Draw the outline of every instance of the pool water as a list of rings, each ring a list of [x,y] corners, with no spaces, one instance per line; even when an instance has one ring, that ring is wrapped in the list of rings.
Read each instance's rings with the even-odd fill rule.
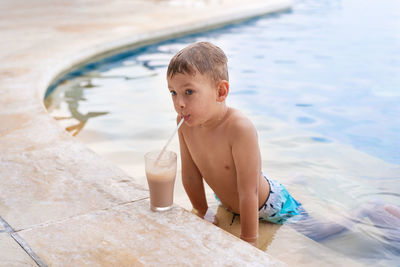
[[[393,234],[398,238],[388,238],[387,225],[374,226],[369,219],[356,217],[353,210],[373,200],[400,206],[400,2],[393,0],[383,2],[354,0],[336,1],[298,0],[290,12],[266,16],[219,29],[163,42],[123,53],[88,65],[70,73],[52,85],[46,95],[45,103],[50,113],[61,125],[96,152],[113,161],[135,178],[137,182],[146,185],[143,162],[144,152],[162,147],[175,127],[176,116],[165,80],[166,68],[170,59],[176,52],[190,43],[198,41],[210,41],[221,47],[227,53],[231,88],[227,103],[231,106],[241,110],[253,121],[259,133],[264,172],[282,182],[315,218],[336,220],[344,219],[359,222],[347,231],[319,243],[343,256],[364,264],[379,265],[396,265],[400,260],[399,230]],[[181,185],[177,181],[175,202],[188,209],[190,204]],[[211,207],[215,209],[217,205],[208,187],[207,197]],[[173,151],[179,152],[177,137],[170,146]],[[305,243],[302,252],[307,249]]]

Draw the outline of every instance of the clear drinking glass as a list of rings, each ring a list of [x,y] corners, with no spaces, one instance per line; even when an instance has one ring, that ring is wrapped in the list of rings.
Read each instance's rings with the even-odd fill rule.
[[[145,167],[146,175],[150,193],[150,204],[151,210],[156,211],[163,211],[168,210],[172,207],[173,203],[173,199],[174,185],[176,176],[177,162],[177,156],[175,152],[169,151],[167,150],[163,152],[162,156],[158,159],[161,151],[152,151],[145,154]]]

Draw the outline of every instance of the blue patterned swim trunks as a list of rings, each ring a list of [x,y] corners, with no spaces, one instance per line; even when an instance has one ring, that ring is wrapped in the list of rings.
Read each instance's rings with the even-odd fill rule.
[[[263,175],[268,182],[270,186],[270,192],[268,197],[266,201],[259,210],[259,219],[269,222],[277,224],[282,224],[291,218],[290,222],[295,222],[307,217],[308,216],[307,212],[303,209],[302,204],[294,199],[289,193],[285,187],[277,181],[273,179],[267,178],[263,173]],[[214,195],[218,202],[222,205],[217,195],[214,192]],[[233,213],[232,224],[235,218],[239,214]],[[292,217],[302,214],[295,218]]]
[[[263,205],[259,210],[259,218],[263,220],[277,224],[282,224],[289,219],[297,215],[299,215],[305,212],[300,202],[296,201],[289,193],[285,187],[277,181],[273,179],[268,178],[264,175],[270,186],[270,193],[266,201]]]

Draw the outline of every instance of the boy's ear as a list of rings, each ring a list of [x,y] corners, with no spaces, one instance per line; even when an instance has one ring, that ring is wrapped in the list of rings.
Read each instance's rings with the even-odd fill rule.
[[[229,90],[229,82],[225,80],[221,80],[218,84],[217,87],[217,102],[223,102],[226,98],[228,96]]]

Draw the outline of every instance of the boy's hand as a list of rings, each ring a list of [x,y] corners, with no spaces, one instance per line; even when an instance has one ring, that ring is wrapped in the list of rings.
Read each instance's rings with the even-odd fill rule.
[[[204,220],[205,220],[214,224],[214,225],[218,225],[218,220],[214,213],[208,209],[205,215],[204,216]]]
[[[247,237],[245,237],[241,236],[240,238],[245,241],[254,246],[258,245],[257,244],[257,242],[258,236],[249,238]]]
[[[213,225],[218,225],[218,220],[214,213],[209,209],[208,208],[205,214],[193,208],[192,211],[192,213],[196,214],[199,217],[209,222],[215,224]]]

